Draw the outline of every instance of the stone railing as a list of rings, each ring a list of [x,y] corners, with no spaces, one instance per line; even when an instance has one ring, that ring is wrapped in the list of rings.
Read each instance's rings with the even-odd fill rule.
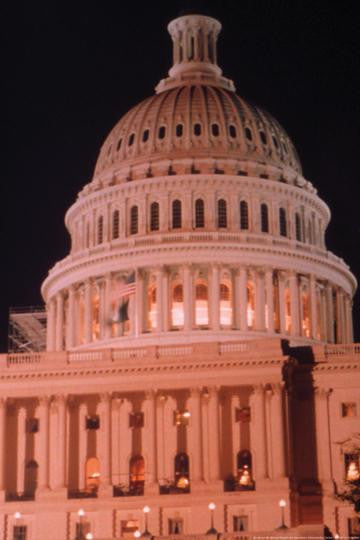
[[[330,361],[334,360],[349,359],[349,357],[356,357],[360,360],[360,343],[353,343],[351,344],[326,345],[323,347],[324,353],[324,357]]]

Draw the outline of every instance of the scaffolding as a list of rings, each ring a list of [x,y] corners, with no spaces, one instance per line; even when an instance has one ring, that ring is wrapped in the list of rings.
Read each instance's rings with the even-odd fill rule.
[[[31,306],[29,307],[18,307],[9,309],[8,349],[9,353],[34,352],[40,352],[46,350],[46,324],[47,318],[44,306]]]

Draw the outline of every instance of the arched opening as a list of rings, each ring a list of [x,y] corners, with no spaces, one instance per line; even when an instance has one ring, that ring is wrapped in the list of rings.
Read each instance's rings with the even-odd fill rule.
[[[298,241],[302,241],[301,220],[300,216],[297,212],[295,215],[295,226],[296,240]]]
[[[151,285],[148,290],[148,326],[150,330],[152,330],[156,329],[157,325],[157,292],[156,287],[155,285]]]
[[[183,284],[177,284],[173,286],[172,293],[172,303],[171,312],[172,322],[172,326],[176,328],[183,327],[184,325],[184,316],[183,293]]]
[[[287,236],[287,229],[286,212],[284,208],[280,208],[279,211],[279,232],[281,236]]]
[[[119,238],[119,210],[115,210],[113,213],[112,222],[112,238],[115,239]]]
[[[26,463],[25,471],[24,490],[26,498],[33,498],[35,494],[37,488],[38,470],[38,464],[35,460],[31,460]]]
[[[195,202],[195,227],[198,228],[203,228],[205,225],[204,204],[204,201],[201,199],[197,199]]]
[[[291,321],[292,323],[291,316],[291,302],[290,291],[289,286],[287,281],[285,288],[285,329],[286,333],[290,333],[291,331]]]
[[[310,325],[310,300],[308,288],[304,286],[301,290],[301,297],[302,319],[301,325],[302,329],[302,335],[306,337],[310,337],[311,332]]]
[[[262,203],[260,208],[261,218],[261,232],[265,232],[265,233],[269,232],[269,225],[268,206],[264,203]]]
[[[92,493],[96,493],[100,484],[100,460],[96,457],[92,457],[87,459],[85,467],[85,481],[86,491]]]
[[[232,316],[231,293],[231,289],[230,284],[226,283],[221,283],[220,286],[220,325],[223,326],[230,327],[232,323]]]
[[[218,202],[218,227],[221,228],[226,228],[227,226],[227,205],[225,200],[221,198]]]
[[[150,208],[150,230],[153,231],[158,231],[159,229],[159,203],[157,202],[152,202]]]
[[[247,324],[249,329],[253,329],[254,328],[255,320],[255,293],[254,284],[252,281],[248,281],[247,284]]]
[[[248,207],[248,203],[244,200],[240,202],[240,229],[243,230],[247,230],[249,227],[249,220]]]
[[[132,206],[130,210],[130,233],[131,235],[139,233],[138,232],[138,207],[136,206]]]
[[[183,227],[182,226],[182,204],[180,200],[177,199],[172,202],[172,228],[174,229]]]
[[[252,458],[250,450],[243,450],[238,452],[237,457],[237,466],[238,476],[237,480],[239,489],[250,490],[254,489],[254,482],[252,476]]]
[[[99,291],[97,287],[95,287],[92,291],[92,340],[95,341],[100,338],[100,302]]]
[[[198,282],[195,287],[195,324],[198,326],[208,326],[209,322],[208,303],[208,288],[206,284],[202,282]]]
[[[187,454],[182,452],[183,453],[178,453],[175,457],[175,487],[183,492],[190,492],[190,486],[189,463],[189,458]]]
[[[97,237],[97,243],[100,244],[103,242],[103,216],[100,216],[98,219]]]
[[[131,458],[129,468],[129,491],[131,495],[144,495],[145,473],[145,465],[144,458],[140,455],[136,455]]]

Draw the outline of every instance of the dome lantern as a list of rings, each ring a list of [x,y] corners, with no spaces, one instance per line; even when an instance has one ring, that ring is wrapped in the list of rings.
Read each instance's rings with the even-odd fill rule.
[[[235,89],[233,81],[222,76],[222,70],[217,64],[217,38],[221,28],[220,22],[213,18],[202,15],[186,15],[177,18],[171,21],[168,26],[168,30],[171,36],[173,43],[173,65],[169,71],[169,78],[162,80],[156,88],[156,93],[188,83],[192,84],[199,82],[205,83],[235,91]]]

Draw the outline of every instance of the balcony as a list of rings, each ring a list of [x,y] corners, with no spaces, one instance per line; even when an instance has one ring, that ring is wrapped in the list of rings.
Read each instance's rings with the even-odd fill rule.
[[[122,484],[114,485],[113,488],[113,497],[123,497],[136,496],[140,496],[144,495],[144,483],[143,481],[140,481],[132,483],[128,486]]]
[[[68,498],[71,499],[97,498],[97,488],[94,487],[93,489],[87,488],[89,489],[69,489],[68,492]]]

